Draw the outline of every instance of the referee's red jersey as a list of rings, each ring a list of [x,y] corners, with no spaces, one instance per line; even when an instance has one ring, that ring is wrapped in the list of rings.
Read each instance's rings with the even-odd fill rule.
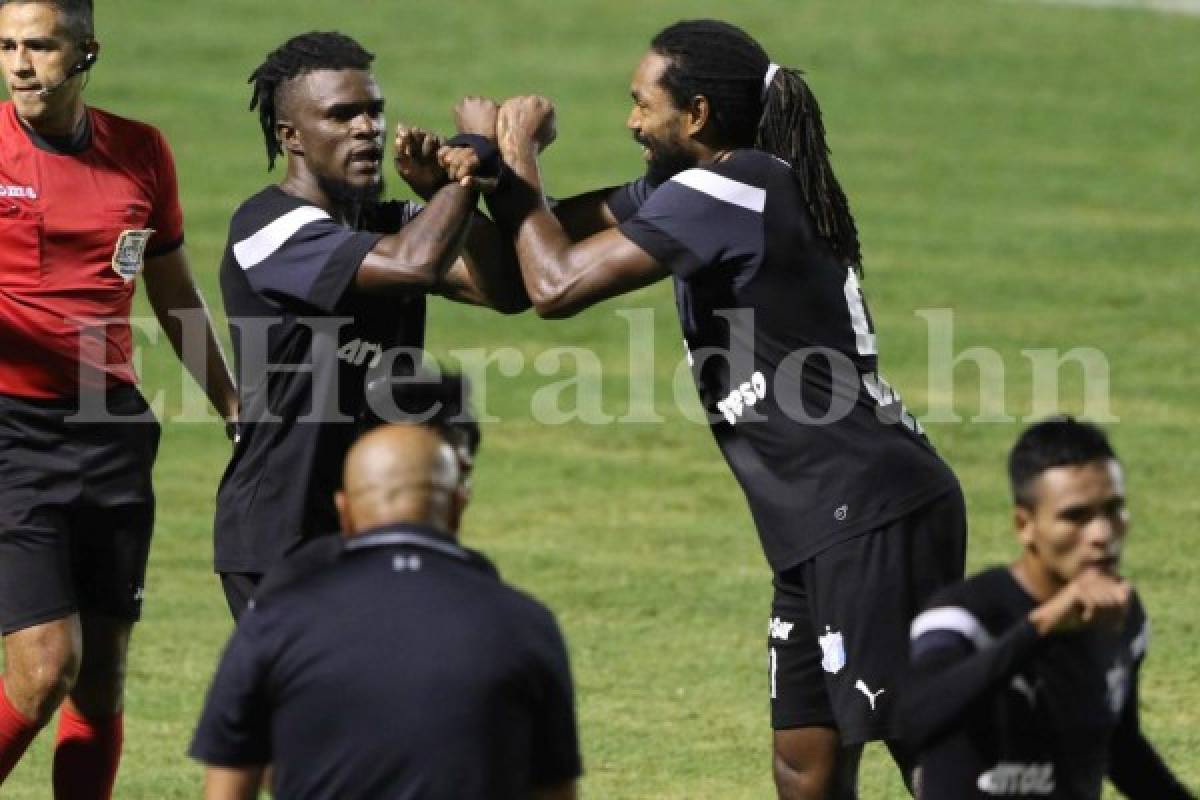
[[[11,102],[0,103],[0,393],[29,398],[62,398],[76,395],[82,385],[111,385],[137,382],[132,362],[132,339],[128,319],[137,276],[146,258],[167,253],[183,244],[183,224],[173,160],[165,140],[154,127],[89,108],[90,143],[78,152],[57,152],[40,141],[19,121]],[[94,323],[98,320],[111,320],[102,328]]]

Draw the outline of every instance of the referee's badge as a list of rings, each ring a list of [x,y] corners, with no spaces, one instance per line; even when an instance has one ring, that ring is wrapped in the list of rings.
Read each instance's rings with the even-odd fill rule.
[[[835,675],[846,665],[846,659],[843,637],[840,632],[832,632],[829,626],[826,626],[826,634],[818,638],[818,642],[822,650],[823,656],[821,664],[824,670]]]
[[[145,252],[149,240],[156,231],[152,229],[128,229],[123,231],[117,241],[112,260],[112,268],[121,278],[128,282],[136,278],[144,266]]]

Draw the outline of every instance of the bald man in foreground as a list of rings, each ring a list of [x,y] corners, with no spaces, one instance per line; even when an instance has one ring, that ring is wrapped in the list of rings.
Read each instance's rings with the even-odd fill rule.
[[[458,545],[457,530],[468,499],[471,456],[445,425],[422,425],[384,424],[361,437],[348,453],[336,502],[345,539],[341,551],[326,564],[258,596],[242,619],[222,659],[191,748],[191,755],[207,765],[205,796],[208,800],[243,800],[256,797],[265,765],[273,764],[275,797],[571,800],[580,768],[571,682],[564,643],[552,614],[536,601],[504,584],[485,558]]]

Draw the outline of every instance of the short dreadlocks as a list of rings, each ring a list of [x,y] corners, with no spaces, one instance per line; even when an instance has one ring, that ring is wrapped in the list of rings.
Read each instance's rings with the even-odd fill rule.
[[[336,32],[309,32],[292,38],[268,55],[263,63],[253,71],[248,81],[253,87],[250,110],[257,107],[267,152],[268,170],[273,168],[276,157],[283,153],[276,131],[279,90],[285,83],[310,72],[321,70],[368,70],[375,57],[352,38]]]

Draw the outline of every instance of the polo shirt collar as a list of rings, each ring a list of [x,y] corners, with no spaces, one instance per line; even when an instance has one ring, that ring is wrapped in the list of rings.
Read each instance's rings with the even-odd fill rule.
[[[467,562],[474,561],[472,553],[460,545],[445,532],[431,526],[412,523],[383,526],[348,538],[345,543],[345,550],[351,552],[370,548],[403,545],[419,547],[442,553]]]

